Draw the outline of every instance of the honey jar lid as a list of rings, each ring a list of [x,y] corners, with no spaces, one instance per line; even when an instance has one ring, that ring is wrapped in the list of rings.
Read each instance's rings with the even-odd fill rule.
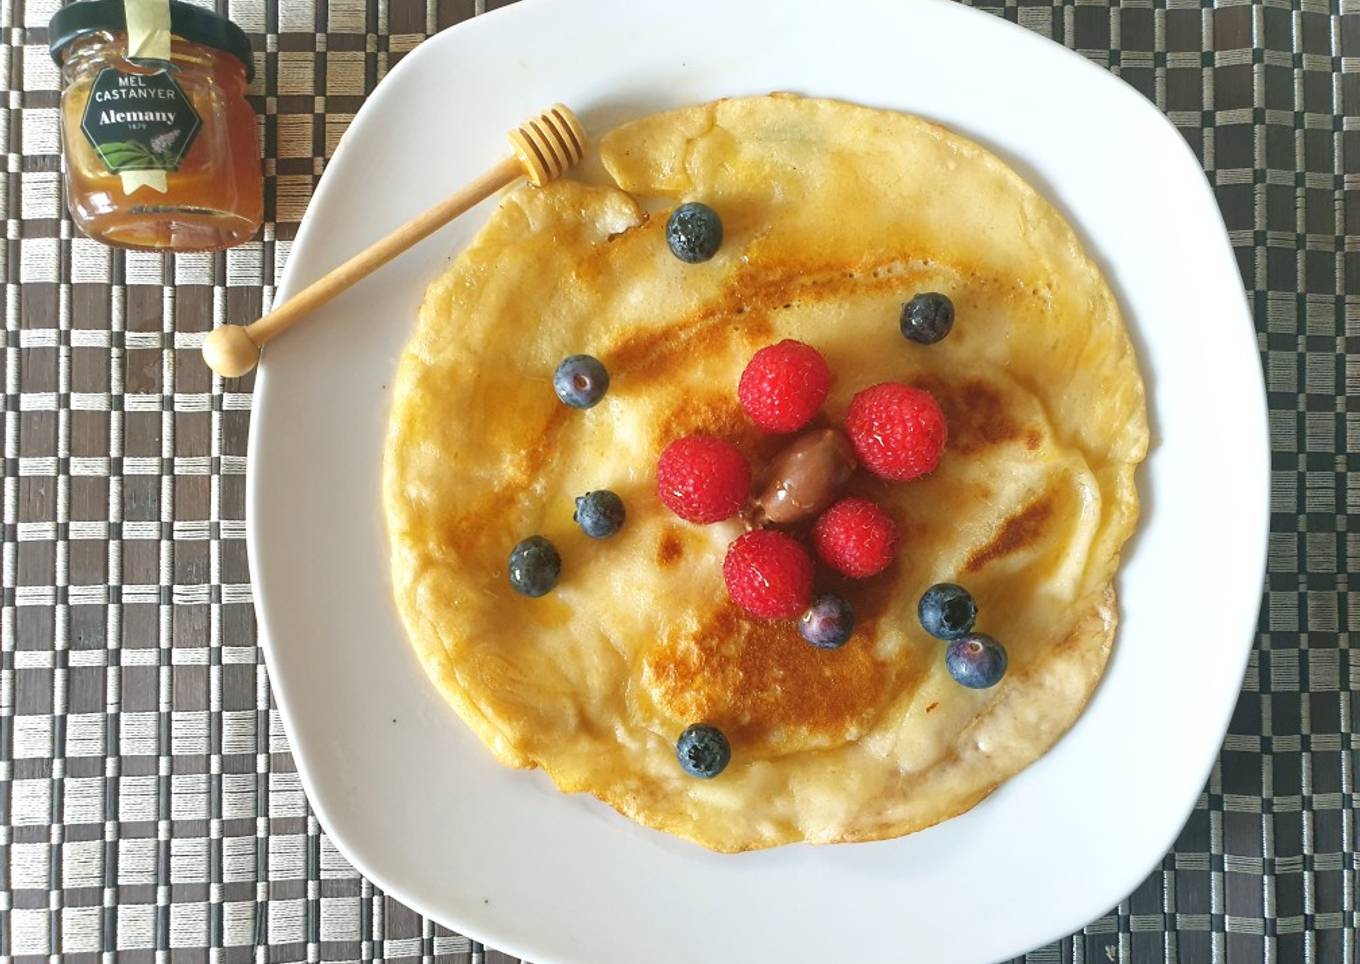
[[[171,33],[188,41],[219,49],[233,55],[245,65],[247,83],[254,78],[254,65],[251,45],[245,33],[232,21],[209,10],[178,0],[169,0]],[[49,22],[49,52],[59,63],[61,51],[80,37],[98,31],[122,31],[127,28],[124,0],[81,0],[58,9]]]

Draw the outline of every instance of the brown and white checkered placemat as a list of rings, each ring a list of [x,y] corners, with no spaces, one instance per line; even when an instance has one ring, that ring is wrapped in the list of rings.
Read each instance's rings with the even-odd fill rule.
[[[483,12],[484,0],[216,0],[255,42],[258,72],[252,96],[263,126],[268,222],[259,240],[224,254],[175,257],[114,252],[75,235],[63,209],[57,124],[58,76],[46,52],[46,25],[56,0],[0,0],[0,204],[4,208],[3,516],[0,676],[0,958],[141,961],[510,960],[414,915],[357,875],[326,838],[302,794],[255,643],[243,524],[245,455],[252,382],[214,380],[197,358],[203,333],[216,323],[254,318],[268,301],[301,215],[326,159],[366,95],[395,61],[431,32]],[[1080,932],[1026,956],[1029,962],[1357,962],[1356,734],[1360,663],[1349,632],[1360,604],[1360,0],[1126,0],[1005,0],[985,8],[1077,50],[1121,76],[1165,110],[1200,156],[1221,203],[1252,305],[1269,389],[1274,484],[1269,569],[1256,649],[1220,760],[1174,850],[1134,894]]]

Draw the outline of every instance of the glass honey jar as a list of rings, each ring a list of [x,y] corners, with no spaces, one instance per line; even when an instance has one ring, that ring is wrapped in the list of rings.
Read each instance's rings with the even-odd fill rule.
[[[255,114],[244,94],[255,70],[249,40],[233,22],[206,9],[176,0],[81,0],[58,10],[49,23],[50,52],[61,68],[63,87],[61,107],[67,205],[77,226],[90,237],[112,246],[148,250],[200,251],[230,247],[248,240],[259,230],[263,214],[263,188]]]

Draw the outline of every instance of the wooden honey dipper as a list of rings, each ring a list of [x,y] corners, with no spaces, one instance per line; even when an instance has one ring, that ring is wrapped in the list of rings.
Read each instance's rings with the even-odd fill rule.
[[[523,176],[538,187],[560,176],[582,159],[587,141],[584,130],[571,110],[558,103],[507,134],[514,153],[443,201],[344,262],[250,325],[225,325],[208,333],[201,352],[210,369],[224,377],[240,377],[256,366],[263,346],[307,315],[487,197]]]

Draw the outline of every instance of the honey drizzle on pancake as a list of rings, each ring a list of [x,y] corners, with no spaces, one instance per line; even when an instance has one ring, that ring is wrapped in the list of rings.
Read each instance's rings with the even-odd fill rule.
[[[627,371],[629,390],[636,390],[652,380],[666,377],[687,359],[718,349],[735,337],[754,348],[766,344],[774,330],[768,313],[800,302],[841,300],[850,292],[876,292],[910,290],[916,279],[932,271],[952,271],[976,287],[1010,288],[1004,280],[979,276],[961,266],[929,262],[914,252],[885,252],[843,263],[802,261],[774,253],[760,255],[761,244],[753,242],[748,261],[725,285],[715,299],[693,314],[664,329],[645,331],[625,337],[602,357],[611,372]]]

